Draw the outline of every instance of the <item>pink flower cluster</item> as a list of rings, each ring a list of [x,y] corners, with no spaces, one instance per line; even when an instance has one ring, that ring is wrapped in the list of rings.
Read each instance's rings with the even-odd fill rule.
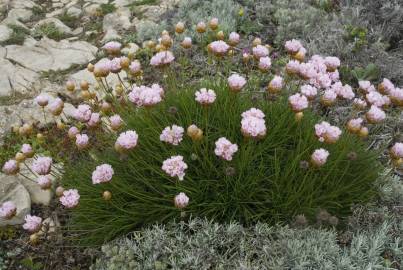
[[[50,112],[54,115],[60,115],[60,114],[63,110],[64,106],[64,102],[59,98],[55,98],[50,104],[49,102],[48,108]]]
[[[231,32],[229,36],[229,44],[232,46],[236,46],[240,41],[240,36],[239,34],[235,32]]]
[[[34,152],[31,145],[29,144],[23,144],[21,148],[21,152],[27,157],[32,157],[34,154]]]
[[[329,152],[326,150],[322,148],[315,150],[311,156],[311,161],[313,164],[313,165],[318,167],[323,166],[326,162],[329,155]]]
[[[80,196],[77,189],[70,189],[65,191],[64,191],[62,196],[61,196],[59,200],[60,200],[61,204],[67,208],[73,208],[77,206],[79,202]]]
[[[160,140],[164,142],[169,143],[173,145],[177,145],[182,141],[184,132],[184,128],[176,125],[172,125],[172,127],[166,127],[162,132],[160,136]]]
[[[227,161],[231,161],[234,154],[238,151],[238,147],[237,144],[232,144],[229,140],[224,137],[220,137],[215,143],[216,147],[214,151],[216,155]]]
[[[11,201],[5,201],[0,207],[0,218],[7,219],[11,219],[16,213],[17,208],[16,208],[15,204]]]
[[[188,165],[182,160],[184,160],[183,156],[177,155],[179,156],[173,156],[170,158],[163,161],[162,170],[172,177],[177,177],[181,181],[183,180],[185,175],[185,171],[188,167]]]
[[[92,176],[92,183],[94,184],[98,184],[107,182],[111,181],[112,177],[113,177],[114,171],[111,165],[107,164],[103,164],[98,166],[97,166],[95,170],[93,171]]]
[[[379,123],[383,121],[386,117],[386,115],[384,111],[376,106],[372,105],[370,109],[366,114],[366,119],[367,117],[368,122],[373,123]]]
[[[150,65],[157,67],[159,67],[167,65],[174,61],[175,58],[172,52],[168,51],[161,51],[163,52],[159,52],[152,57],[150,61]]]
[[[399,143],[396,143],[392,146],[390,150],[392,157],[397,159],[402,158],[403,158],[403,143],[397,142]]]
[[[76,137],[76,139],[75,143],[78,148],[79,149],[83,149],[87,147],[89,142],[89,138],[88,135],[84,134],[77,134]]]
[[[141,71],[141,63],[137,60],[135,60],[130,64],[129,69],[132,74],[139,74]]]
[[[307,97],[298,93],[293,95],[288,98],[289,104],[291,108],[294,112],[300,112],[305,109],[308,108],[308,104],[309,105]]]
[[[130,150],[134,148],[137,144],[138,140],[138,136],[137,132],[133,130],[129,130],[120,134],[116,141],[115,145],[122,149],[123,150]]]
[[[283,78],[281,76],[275,75],[272,80],[271,80],[269,84],[269,88],[276,90],[277,90],[277,91],[282,89],[283,87]]]
[[[342,132],[338,127],[330,125],[328,122],[324,121],[323,120],[320,124],[316,124],[314,128],[315,128],[315,134],[318,138],[320,142],[333,143],[337,142],[337,141],[342,133]]]
[[[222,56],[226,54],[230,47],[227,43],[221,40],[217,40],[219,41],[214,41],[209,44],[208,47],[211,52],[218,56]]]
[[[260,57],[259,59],[258,68],[263,71],[267,71],[271,66],[271,61],[270,57]]]
[[[41,175],[37,178],[37,182],[40,187],[45,190],[50,188],[52,184],[52,182],[49,175]]]
[[[88,122],[87,121],[87,126],[90,127],[94,127],[98,126],[101,121],[100,114],[98,113],[92,113]]]
[[[110,41],[105,44],[104,45],[102,48],[109,52],[115,52],[120,51],[120,50],[122,46],[122,44],[118,42],[114,41]]]
[[[244,87],[246,83],[246,79],[238,74],[233,74],[228,78],[228,82],[230,89],[234,92],[238,92]]]
[[[175,196],[174,200],[174,204],[177,208],[181,209],[185,208],[188,204],[189,202],[189,198],[185,193],[181,192],[179,194]]]
[[[310,100],[312,100],[317,96],[318,90],[316,87],[307,84],[302,86],[301,86],[300,90],[301,94],[305,96]]]
[[[49,99],[46,95],[41,94],[39,95],[35,98],[35,101],[39,106],[44,107],[48,105]]]
[[[293,39],[292,40],[286,41],[285,45],[285,49],[286,49],[288,53],[292,54],[296,54],[303,47],[300,41]]]
[[[25,223],[23,224],[23,228],[28,231],[32,233],[38,232],[41,228],[42,224],[42,218],[38,217],[39,216],[26,215],[25,218]]]
[[[164,94],[164,90],[157,84],[154,84],[150,87],[149,87],[142,85],[138,87],[138,86],[134,85],[132,90],[129,94],[128,97],[131,102],[132,102],[137,106],[144,106],[149,107],[147,106],[152,106],[161,102]]]
[[[195,96],[195,100],[201,104],[204,105],[208,105],[213,104],[216,98],[216,94],[213,90],[209,89],[203,88],[198,91],[196,91]]]
[[[259,59],[263,57],[267,57],[269,55],[269,51],[268,48],[262,45],[256,45],[252,50],[253,56],[257,59]]]
[[[76,138],[76,135],[80,133],[78,132],[80,132],[78,128],[74,126],[73,126],[69,128],[68,132],[68,136],[71,140],[72,139]]]
[[[88,122],[90,120],[92,113],[91,108],[89,105],[85,104],[81,104],[75,110],[73,116],[76,120],[84,123]]]
[[[114,115],[109,118],[111,124],[111,128],[114,130],[118,130],[123,124],[123,122],[122,118],[118,115]]]
[[[108,62],[109,66],[109,71],[113,73],[118,73],[120,72],[122,68],[121,63],[121,59],[120,57],[116,57],[114,58]]]
[[[46,175],[50,173],[53,162],[51,157],[39,157],[33,162],[32,166],[32,170],[36,173],[40,175]]]
[[[242,113],[241,128],[242,133],[245,137],[260,138],[264,137],[266,134],[266,127],[264,117],[265,117],[264,113],[260,110],[255,108],[251,108],[251,109]]]
[[[6,161],[5,164],[3,166],[2,171],[7,175],[13,175],[18,173],[19,171],[19,166],[17,161],[13,159]]]

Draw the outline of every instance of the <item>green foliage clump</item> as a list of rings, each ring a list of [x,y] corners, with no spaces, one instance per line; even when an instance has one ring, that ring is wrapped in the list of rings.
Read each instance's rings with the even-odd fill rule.
[[[10,44],[22,45],[24,42],[27,35],[29,35],[29,30],[19,25],[15,24],[9,24],[7,25],[12,31],[12,32],[8,40],[4,41],[2,45],[12,45]]]
[[[41,25],[36,28],[33,34],[34,37],[39,38],[45,36],[51,39],[57,40],[57,41],[61,40],[67,36],[63,33],[63,32],[59,30],[55,24],[56,23],[51,22],[49,23],[45,23]]]
[[[105,3],[100,5],[99,10],[98,10],[101,16],[103,16],[110,13],[114,12],[117,8],[114,4],[115,3],[108,2],[110,3]]]

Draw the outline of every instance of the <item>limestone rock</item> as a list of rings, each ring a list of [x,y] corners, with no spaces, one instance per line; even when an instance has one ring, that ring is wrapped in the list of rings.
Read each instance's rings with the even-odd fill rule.
[[[82,10],[81,9],[74,6],[73,6],[69,8],[66,13],[67,13],[67,15],[78,18],[79,17],[81,16],[82,12]]]
[[[53,23],[58,30],[59,31],[62,33],[67,34],[72,34],[72,32],[71,28],[67,26],[57,18],[47,18],[38,22],[34,27],[37,28],[45,24],[49,24]]]
[[[28,9],[21,8],[17,8],[9,11],[7,16],[13,20],[18,20],[24,22],[28,22],[31,18],[33,14],[32,10]]]
[[[135,54],[139,48],[139,46],[137,44],[133,43],[128,43],[127,46],[122,49],[122,53],[126,55],[131,54]]]
[[[20,183],[18,181],[16,176],[7,176],[0,173],[0,205],[6,201],[11,201],[15,204],[17,209],[16,216],[9,220],[5,220],[0,218],[0,226],[9,225],[15,225],[24,223],[24,219],[25,215],[29,214],[31,209],[31,201],[30,196],[28,192],[24,186]]]
[[[59,42],[46,38],[44,38],[34,46],[30,46],[10,45],[6,47],[7,51],[7,55],[6,58],[15,62],[24,67],[37,72],[44,71],[51,71],[65,70],[76,64],[85,64],[94,59],[97,48],[87,42],[83,41],[70,42],[65,39]]]
[[[12,30],[6,26],[4,25],[0,25],[0,42],[3,42],[9,39],[11,34],[12,34]]]

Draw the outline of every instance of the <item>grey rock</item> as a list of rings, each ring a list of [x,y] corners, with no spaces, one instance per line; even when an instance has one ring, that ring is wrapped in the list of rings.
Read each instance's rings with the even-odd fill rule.
[[[17,8],[9,11],[7,17],[13,20],[18,20],[24,22],[28,22],[31,18],[33,14],[32,10],[28,9],[21,8]]]
[[[73,35],[76,36],[82,34],[84,29],[82,28],[84,27],[81,27],[77,28],[73,31],[72,32]]]
[[[16,214],[12,219],[8,220],[2,219],[0,217],[0,226],[11,225],[15,225],[24,223],[24,217],[30,213],[31,207],[31,201],[30,196],[28,192],[25,187],[21,184],[16,176],[7,176],[0,173],[0,205],[6,201],[11,201],[15,204],[17,209]]]
[[[125,30],[129,30],[132,25],[129,18],[130,16],[130,11],[128,10],[126,11],[119,11],[105,15],[103,21],[103,31],[105,32],[111,29],[113,29],[119,31]]]
[[[67,15],[78,18],[79,17],[80,17],[82,13],[82,9],[81,9],[77,7],[73,6],[68,9],[67,10]]]
[[[38,6],[34,1],[28,0],[13,0],[10,5],[13,9],[14,8],[31,9]]]
[[[122,53],[126,55],[131,54],[135,54],[139,48],[139,46],[137,44],[133,43],[128,43],[127,46],[122,49]]]
[[[4,25],[0,25],[0,42],[3,42],[9,39],[11,34],[12,34],[12,30],[6,26]]]
[[[72,32],[71,28],[67,26],[57,18],[47,18],[38,22],[34,27],[37,28],[43,25],[53,23],[58,30],[59,31],[62,33],[67,34],[72,34]]]

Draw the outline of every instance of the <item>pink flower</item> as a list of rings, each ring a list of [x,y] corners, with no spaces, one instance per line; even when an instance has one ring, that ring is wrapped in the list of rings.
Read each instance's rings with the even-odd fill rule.
[[[262,57],[258,59],[260,60],[259,61],[258,68],[263,71],[267,71],[271,66],[271,59],[268,57]]]
[[[326,162],[329,155],[329,152],[326,150],[322,148],[315,150],[311,156],[311,160],[314,165],[318,167],[323,166]]]
[[[158,84],[154,84],[150,87],[148,87],[143,85],[139,87],[135,85],[132,90],[129,94],[128,96],[129,100],[135,104],[137,106],[147,106],[145,107],[151,106],[157,104],[162,101],[163,95],[164,95],[164,91]]]
[[[328,90],[325,90],[322,96],[322,102],[323,100],[326,104],[327,105],[331,104],[335,102],[337,98],[337,93],[331,89],[326,89]]]
[[[247,111],[242,114],[243,117],[241,123],[241,131],[242,133],[245,137],[260,138],[264,137],[266,134],[267,128],[266,130],[265,120],[261,117],[256,117],[252,116],[251,112]],[[261,115],[258,111],[262,112],[260,110],[256,110],[258,116],[262,116]]]
[[[243,77],[237,74],[232,74],[228,79],[228,83],[231,90],[235,92],[239,92],[245,85],[246,83],[246,79]]]
[[[342,87],[338,88],[335,88],[338,90],[334,91],[338,94],[337,95],[345,99],[352,100],[355,96],[355,95],[351,87],[347,84]]]
[[[59,98],[55,98],[48,106],[49,111],[54,115],[56,116],[60,115],[63,110],[64,106],[64,102]]]
[[[301,76],[305,79],[316,79],[318,75],[318,73],[315,67],[312,63],[300,63],[299,66],[299,75]]]
[[[214,153],[215,151],[215,154],[225,160],[230,161],[232,160],[232,156],[238,151],[238,147],[237,144],[232,144],[229,140],[224,137],[220,137],[215,143],[216,147]]]
[[[395,87],[393,83],[388,79],[384,78],[382,82],[379,87],[379,89],[382,93],[387,94],[389,94]]]
[[[339,81],[340,77],[339,71],[337,69],[336,71],[328,73],[329,77],[330,78],[332,82],[336,82]]]
[[[21,148],[21,151],[25,156],[29,158],[33,156],[34,154],[34,152],[31,145],[29,144],[23,144]]]
[[[110,72],[115,73],[119,73],[121,70],[122,69],[121,64],[121,59],[120,57],[117,57],[113,58],[113,59],[109,61],[109,68]]]
[[[390,95],[390,99],[394,102],[393,103],[399,106],[403,106],[403,89],[397,87],[395,88],[390,90],[389,95]]]
[[[300,112],[305,109],[308,108],[309,102],[308,104],[308,100],[305,96],[298,93],[289,97],[288,100],[291,107],[294,112]]]
[[[85,104],[81,104],[75,110],[73,115],[76,120],[84,123],[88,122],[90,120],[92,113],[91,108],[89,105]]]
[[[397,159],[402,158],[403,158],[403,143],[397,142],[399,143],[395,143],[394,146],[391,147],[390,152],[393,158]]]
[[[26,215],[25,218],[25,224],[23,224],[23,228],[28,231],[32,233],[38,232],[41,228],[42,224],[42,218],[41,218],[37,216]]]
[[[335,126],[331,126],[328,122],[323,121],[319,124],[315,124],[315,134],[318,138],[320,142],[333,143],[335,143],[339,138],[342,132],[339,128]]]
[[[231,32],[229,36],[229,44],[233,46],[236,46],[240,41],[240,36],[239,34],[235,32]]]
[[[178,177],[181,182],[184,178],[185,174],[185,170],[189,167],[187,165],[183,160],[183,156],[177,155],[179,156],[173,156],[167,160],[163,161],[162,170],[172,177]]]
[[[107,164],[103,164],[98,166],[97,166],[95,170],[93,171],[92,176],[92,183],[94,184],[98,184],[107,182],[111,181],[114,171],[111,165]]]
[[[326,57],[325,60],[325,64],[329,71],[333,71],[337,69],[340,65],[340,59],[336,57]]]
[[[315,98],[317,94],[317,88],[310,85],[305,85],[301,86],[301,94],[305,95],[307,98],[311,100]]]
[[[79,134],[79,131],[77,127],[73,126],[69,128],[68,132],[68,136],[71,140],[72,139],[76,138],[76,135]]]
[[[373,91],[376,91],[374,86],[372,85],[370,81],[359,81],[359,88],[364,91],[364,92],[369,93]]]
[[[189,199],[186,195],[185,193],[181,192],[179,194],[175,196],[174,201],[175,207],[181,209],[185,208],[188,204],[189,203]]]
[[[51,157],[39,157],[33,162],[32,166],[32,170],[38,174],[41,175],[46,175],[50,173],[52,164],[53,162]]]
[[[159,67],[167,65],[174,61],[175,58],[172,52],[168,51],[161,51],[163,52],[159,52],[152,57],[150,61],[150,65],[157,67]]]
[[[356,97],[353,101],[353,104],[356,108],[361,109],[365,109],[367,106],[367,104],[365,100],[357,98]]]
[[[129,67],[130,72],[133,74],[139,74],[141,71],[141,63],[137,60],[133,60],[135,61],[132,61]]]
[[[310,80],[310,83],[319,88],[327,88],[330,86],[331,86],[332,81],[329,75],[330,74],[324,74],[318,73],[315,77]]]
[[[89,140],[88,136],[85,134],[77,134],[76,137],[76,141],[75,143],[79,150],[80,148],[80,150],[86,148],[88,146]]]
[[[264,119],[265,117],[265,115],[260,109],[252,108],[247,111],[246,111],[241,114],[242,118],[254,117],[260,119]]]
[[[269,88],[279,91],[280,90],[283,88],[283,78],[280,76],[275,75],[272,80],[271,80],[269,84]]]
[[[122,44],[118,42],[114,41],[109,41],[111,42],[107,42],[102,48],[108,52],[109,53],[115,53],[119,52],[122,46]]]
[[[164,142],[169,143],[173,145],[177,145],[182,141],[184,132],[184,128],[181,127],[176,125],[172,125],[172,127],[166,127],[162,132],[160,136],[160,140]]]
[[[192,45],[192,39],[189,37],[185,37],[181,43],[181,45],[185,48],[190,48]]]
[[[269,55],[269,51],[268,48],[262,45],[259,45],[255,46],[252,50],[252,52],[255,58],[258,59],[262,57],[267,57]]]
[[[226,54],[230,47],[227,43],[221,40],[219,40],[217,41],[211,42],[208,46],[209,50],[213,53],[218,56],[222,56]]]
[[[300,41],[293,39],[292,40],[286,41],[285,45],[285,49],[291,54],[295,54],[296,53],[303,47]]]
[[[67,208],[73,208],[77,206],[79,202],[80,196],[77,189],[70,189],[63,192],[63,196],[61,196],[59,200],[60,200],[61,204]]]
[[[102,59],[104,60],[100,61],[94,65],[94,72],[93,72],[96,77],[106,77],[110,72],[111,65],[109,59]]]
[[[135,130],[131,130],[121,133],[116,141],[115,146],[124,151],[130,150],[134,148],[137,144],[138,140],[138,135]]]
[[[0,208],[0,218],[6,219],[10,219],[15,216],[17,208],[16,208],[15,204],[11,201],[7,201],[3,203]]]
[[[349,131],[353,132],[357,132],[361,129],[363,121],[363,119],[361,118],[353,118],[355,119],[350,119],[347,123],[347,127],[349,130]]]
[[[19,166],[17,161],[12,159],[4,163],[2,170],[6,175],[14,175],[18,173],[19,171]]]
[[[38,95],[35,99],[36,102],[39,106],[44,107],[48,104],[49,100],[48,97],[42,94]]]
[[[386,115],[384,111],[377,107],[373,105],[372,105],[370,109],[366,114],[366,116],[367,120],[371,123],[378,123],[383,121],[386,117]]]
[[[42,188],[41,189],[45,190],[50,188],[52,184],[52,182],[49,175],[42,175],[38,177],[37,180],[38,185]]]
[[[114,115],[109,118],[111,123],[111,127],[113,130],[117,130],[122,126],[123,122],[123,121],[119,115]]]
[[[385,101],[387,103],[388,101],[383,98],[385,97],[378,92],[376,91],[372,91],[365,95],[365,97],[366,99],[369,104],[374,105],[378,107],[381,107],[385,105]]]
[[[91,127],[95,127],[99,124],[101,119],[100,118],[100,114],[98,113],[92,113],[90,118],[88,122],[87,123],[88,126]]]
[[[198,102],[203,105],[208,105],[213,104],[216,98],[216,95],[214,91],[210,89],[203,88],[198,91],[196,91],[195,96],[195,100]]]
[[[294,74],[298,74],[300,69],[300,65],[301,65],[299,61],[294,60],[290,60],[287,64],[286,67],[286,71],[289,73]]]

